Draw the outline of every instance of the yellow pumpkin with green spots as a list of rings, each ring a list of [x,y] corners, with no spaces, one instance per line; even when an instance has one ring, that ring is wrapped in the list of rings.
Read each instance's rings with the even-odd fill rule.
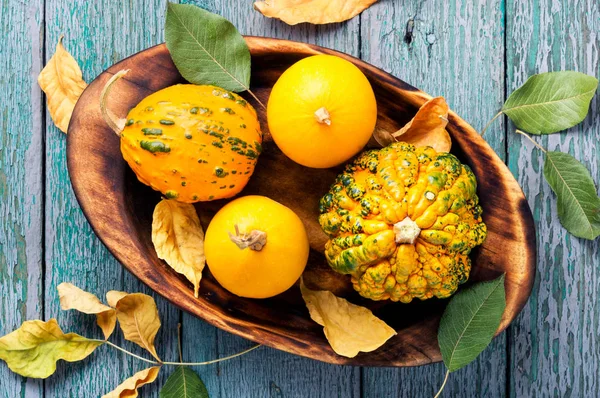
[[[448,153],[437,153],[432,147],[417,147],[400,141],[382,149],[365,151],[340,174],[328,193],[321,199],[319,221],[322,228],[330,238],[326,245],[325,255],[330,266],[339,273],[350,275],[354,287],[362,296],[375,300],[390,300],[408,303],[414,298],[425,300],[433,297],[446,298],[453,294],[459,285],[467,280],[471,269],[470,250],[485,240],[487,229],[481,218],[482,212],[476,193],[477,184],[474,174],[453,155]]]
[[[129,112],[121,136],[121,153],[141,182],[164,194],[168,198],[188,203],[233,197],[244,188],[253,172],[262,147],[262,134],[256,112],[253,107],[238,95],[214,86],[203,86],[188,84],[180,84],[163,89],[148,96]]]

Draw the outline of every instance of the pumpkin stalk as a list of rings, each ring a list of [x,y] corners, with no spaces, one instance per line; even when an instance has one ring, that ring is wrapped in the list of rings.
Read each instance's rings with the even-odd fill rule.
[[[229,232],[228,233],[231,241],[237,245],[241,250],[248,248],[252,250],[259,251],[266,245],[267,241],[267,236],[266,232],[258,230],[253,230],[249,233],[240,234],[239,229],[237,224],[234,225],[236,234],[234,235]]]
[[[401,244],[405,243],[414,244],[421,231],[421,230],[415,222],[408,217],[405,218],[405,219],[393,225],[393,229],[396,236],[395,240],[397,244]]]
[[[111,77],[104,87],[101,93],[100,100],[100,107],[103,118],[112,130],[120,137],[121,133],[124,129],[126,120],[117,118],[112,112],[108,110],[107,105],[107,99],[111,89],[114,83],[129,72],[129,70],[121,70]]]
[[[325,107],[320,107],[314,114],[315,118],[319,123],[328,125],[329,127],[331,124],[330,114],[328,111]]]

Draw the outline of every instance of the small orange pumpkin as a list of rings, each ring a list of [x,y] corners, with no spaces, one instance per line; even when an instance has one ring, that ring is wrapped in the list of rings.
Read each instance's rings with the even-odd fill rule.
[[[161,192],[168,198],[187,203],[220,199],[232,197],[241,191],[249,180],[261,151],[262,135],[256,112],[253,107],[238,95],[214,86],[202,86],[187,84],[179,84],[159,91],[148,96],[129,112],[121,137],[121,153],[141,182]]]

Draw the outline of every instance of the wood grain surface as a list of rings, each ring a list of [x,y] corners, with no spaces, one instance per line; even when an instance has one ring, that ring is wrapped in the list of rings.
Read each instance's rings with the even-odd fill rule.
[[[8,45],[0,49],[0,67],[3,72],[0,81],[0,284],[0,336],[20,326],[23,321],[43,317],[43,244],[42,240],[43,216],[43,109],[41,92],[37,85],[36,78],[43,66],[43,1],[37,0],[25,3],[12,2],[7,4],[3,1],[0,11],[0,36]],[[43,382],[39,380],[27,380],[14,374],[4,365],[0,365],[0,396],[7,397],[29,396],[34,397],[43,395]]]
[[[129,2],[57,0],[0,0],[2,38],[7,38],[0,57],[4,72],[0,83],[2,119],[0,143],[0,335],[15,329],[22,320],[42,316],[43,308],[50,306],[57,315],[56,296],[41,267],[67,269],[69,262],[83,269],[72,273],[73,282],[100,295],[110,288],[111,275],[129,290],[144,289],[116,263],[95,238],[74,201],[67,178],[64,149],[45,152],[42,139],[64,141],[65,136],[52,126],[45,127],[45,110],[35,79],[44,61],[52,54],[58,33],[66,33],[65,44],[83,66],[85,79],[90,81],[107,66],[139,50],[162,41],[165,2],[133,0]],[[285,38],[323,45],[361,57],[434,95],[446,95],[452,108],[478,129],[499,109],[501,101],[529,75],[543,70],[573,68],[598,76],[600,6],[596,0],[561,1],[409,0],[381,0],[359,17],[347,23],[316,27],[305,24],[291,27],[252,12],[250,0],[207,0],[194,2],[233,21],[242,33]],[[516,324],[494,341],[478,361],[451,375],[445,396],[596,396],[600,374],[598,287],[599,244],[568,237],[555,217],[554,197],[541,178],[540,155],[499,118],[485,136],[501,158],[508,148],[508,163],[529,197],[539,232],[539,272],[533,296]],[[249,355],[223,364],[197,368],[213,397],[396,397],[431,396],[442,382],[443,368],[440,364],[411,369],[389,369],[346,367],[324,364],[263,347]],[[68,369],[46,380],[46,396],[95,397],[107,392],[120,381],[123,372],[132,373],[143,365],[103,348],[81,365],[60,363],[58,369]],[[187,360],[209,359],[238,351],[252,344],[183,314],[183,349]],[[585,124],[571,132],[538,141],[550,147],[569,151],[590,168],[595,180],[599,181],[600,106],[597,98]],[[0,363],[0,397],[41,396],[43,383],[21,379]],[[88,317],[60,314],[59,321],[66,329],[82,332],[96,330]],[[55,240],[42,238],[46,223],[56,222],[54,239],[61,239],[65,252],[46,260]],[[44,216],[44,209],[68,196],[67,212]],[[141,389],[142,396],[158,396],[158,384]],[[51,183],[46,181],[45,169],[59,169]],[[41,191],[57,183],[52,196],[43,197]],[[51,302],[44,303],[44,283]],[[168,338],[160,341],[173,341],[170,325]],[[170,359],[177,354],[169,347]],[[19,203],[30,203],[25,210]]]
[[[510,331],[511,342],[509,356],[510,394],[516,396],[527,396],[533,391],[538,396],[596,397],[600,393],[600,356],[600,239],[589,241],[572,237],[561,227],[556,215],[556,198],[542,176],[543,161],[541,153],[523,137],[513,134],[514,126],[508,125],[508,164],[524,189],[534,213],[538,230],[538,273],[532,299]],[[600,3],[596,0],[573,1],[519,0],[507,2],[507,12],[514,16],[507,23],[507,89],[512,91],[524,82],[529,75],[540,72],[572,69],[600,77]],[[535,140],[547,149],[569,152],[589,169],[596,184],[600,184],[600,103],[598,93],[590,106],[591,112],[582,124],[564,133],[540,138]]]

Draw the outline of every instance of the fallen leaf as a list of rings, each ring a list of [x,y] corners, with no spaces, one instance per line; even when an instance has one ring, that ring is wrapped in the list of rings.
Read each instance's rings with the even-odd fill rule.
[[[120,291],[116,291],[112,290],[114,291],[108,291],[106,295],[108,305],[113,308],[116,308],[118,301],[122,298],[129,294],[128,293]]]
[[[106,340],[110,337],[116,325],[116,311],[112,308],[103,304],[96,296],[77,287],[69,283],[62,283],[57,286],[62,311],[63,310],[69,310],[73,309],[88,314],[95,314],[97,317],[97,325],[101,328]]]
[[[92,353],[96,348],[105,342],[98,340],[92,340],[73,333],[64,334],[54,318],[48,321],[34,320],[24,322],[20,328],[0,338],[0,359],[4,360],[12,371],[24,377],[41,378],[46,378],[54,373],[56,369],[56,362],[61,359],[70,362],[82,360]]]
[[[448,115],[449,109],[444,97],[435,97],[423,104],[411,121],[398,131],[392,134],[398,141],[403,141],[418,146],[430,146],[439,152],[449,152],[451,148],[451,140],[446,128],[448,121]]]
[[[325,24],[345,21],[356,16],[376,2],[378,0],[266,0],[254,2],[254,8],[260,12],[265,16],[271,18],[277,18],[290,25],[295,25],[299,23]]]
[[[385,147],[395,142],[397,142],[396,138],[388,131],[376,126],[376,127],[373,133],[373,138],[378,145],[382,147]]]
[[[209,398],[208,392],[203,382],[197,374],[191,369],[185,366],[179,366],[166,381],[159,394],[160,398]]]
[[[204,234],[199,220],[193,205],[179,202],[173,200],[163,199],[157,205],[153,213],[152,234],[152,241],[159,258],[165,260],[167,264],[176,271],[184,275],[194,286],[194,294],[198,298],[199,285],[206,262],[204,252]]]
[[[161,366],[156,366],[137,372],[131,377],[127,379],[114,390],[102,396],[102,398],[133,398],[138,397],[138,388],[144,385],[152,383],[157,377]]]
[[[155,337],[161,325],[160,320],[155,302],[153,298],[147,295],[140,293],[134,293],[122,296],[116,303],[117,317],[126,340],[132,341],[148,351],[160,362],[154,344]]]
[[[87,85],[83,79],[81,70],[76,60],[66,50],[62,44],[62,40],[63,36],[61,36],[57,44],[56,49],[54,54],[38,76],[38,83],[46,95],[48,110],[52,119],[57,127],[66,134],[67,132],[69,123],[76,103],[78,99]]]
[[[301,279],[301,292],[312,319],[324,327],[324,333],[334,351],[339,355],[351,358],[355,357],[359,352],[371,352],[383,345],[386,341],[396,334],[395,330],[374,315],[369,309],[355,305],[342,298],[337,297],[328,291],[313,291],[307,288]]]

